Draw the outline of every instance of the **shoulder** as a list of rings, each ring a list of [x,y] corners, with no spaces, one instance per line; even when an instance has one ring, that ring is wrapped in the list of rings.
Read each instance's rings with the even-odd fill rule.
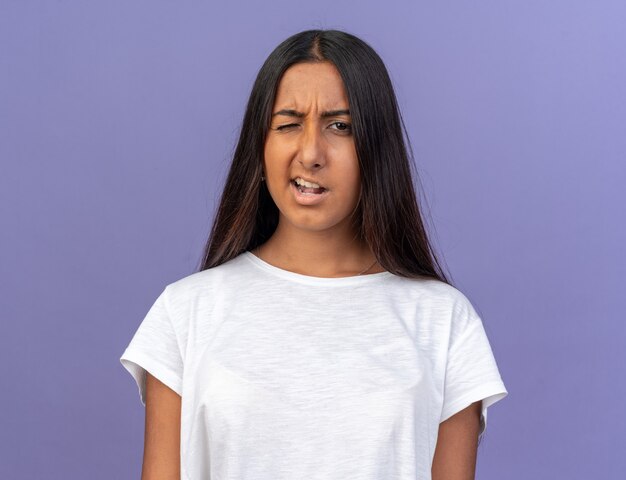
[[[455,286],[442,282],[438,282],[433,288],[434,293],[432,297],[434,302],[433,307],[442,313],[443,321],[449,340],[453,343],[465,334],[473,331],[477,328],[482,325],[482,321],[472,302],[465,293]]]
[[[204,314],[212,309],[216,303],[232,296],[237,296],[242,283],[250,273],[249,265],[243,255],[239,255],[229,260],[211,268],[189,274],[166,285],[163,294],[165,302],[168,307],[175,316],[188,320],[195,315]]]
[[[218,287],[224,288],[231,284],[236,283],[245,266],[243,258],[240,255],[228,261],[214,267],[193,273],[178,279],[168,284],[165,288],[169,299],[176,301],[187,301],[200,296],[209,295],[215,292]]]
[[[430,337],[445,338],[455,338],[472,326],[476,326],[480,319],[467,295],[455,286],[439,280],[430,278],[412,279],[397,276],[394,281],[395,285],[390,285],[391,289],[395,290],[393,301],[399,304],[411,305],[415,312],[417,318]]]
[[[471,303],[467,296],[457,287],[440,280],[426,277],[418,278],[410,278],[394,276],[394,282],[389,285],[390,289],[396,290],[405,296],[409,296],[413,297],[423,305],[427,305],[432,309],[453,312],[461,312],[471,308]]]

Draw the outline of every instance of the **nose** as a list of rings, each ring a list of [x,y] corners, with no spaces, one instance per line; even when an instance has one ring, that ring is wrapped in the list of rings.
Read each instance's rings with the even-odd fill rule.
[[[320,125],[316,122],[308,122],[301,137],[301,141],[299,150],[299,155],[300,161],[305,168],[310,169],[320,169],[326,162],[326,148],[325,141],[321,132],[320,131]]]

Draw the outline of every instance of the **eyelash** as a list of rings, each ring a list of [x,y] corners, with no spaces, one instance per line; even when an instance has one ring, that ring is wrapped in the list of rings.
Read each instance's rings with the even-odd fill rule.
[[[347,128],[343,130],[337,130],[340,132],[350,132],[352,127],[350,123],[337,121],[338,122],[334,122],[330,125],[341,124],[346,125]],[[293,126],[297,126],[299,124],[290,124],[286,125],[280,126],[276,128],[277,131],[281,131],[285,129]]]

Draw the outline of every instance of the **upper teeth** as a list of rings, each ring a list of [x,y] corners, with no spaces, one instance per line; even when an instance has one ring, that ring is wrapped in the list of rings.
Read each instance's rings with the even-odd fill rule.
[[[304,180],[299,177],[298,176],[295,180],[295,182],[299,185],[304,186],[308,188],[321,188],[318,184],[309,182]]]

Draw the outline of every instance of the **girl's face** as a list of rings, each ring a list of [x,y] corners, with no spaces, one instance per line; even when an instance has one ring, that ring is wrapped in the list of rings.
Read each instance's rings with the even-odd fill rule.
[[[348,101],[340,74],[331,62],[317,63],[298,63],[287,69],[280,81],[272,114],[271,126],[266,139],[264,150],[264,173],[268,190],[279,210],[282,227],[286,223],[299,229],[319,231],[331,229],[349,229],[350,217],[357,205],[360,191],[360,171],[352,132]],[[321,194],[300,194],[294,182],[299,177],[325,188]]]

